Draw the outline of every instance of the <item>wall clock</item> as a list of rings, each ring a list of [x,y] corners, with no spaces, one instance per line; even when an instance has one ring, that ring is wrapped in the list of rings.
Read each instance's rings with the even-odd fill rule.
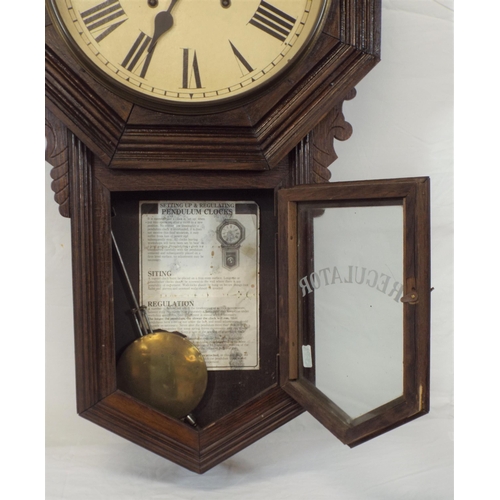
[[[74,287],[77,411],[81,416],[195,472],[204,472],[306,410],[348,446],[354,446],[428,412],[429,322],[429,182],[427,178],[330,184],[328,167],[336,158],[332,140],[347,140],[352,130],[342,114],[342,102],[355,96],[354,86],[379,60],[380,8],[379,0],[213,1],[47,0],[46,41],[47,157],[53,166],[54,190],[62,215],[71,217]],[[207,367],[202,396],[187,420],[138,397],[117,380],[117,364],[136,337],[130,294],[112,249],[115,236],[135,294],[148,313],[153,329],[182,332],[200,351]],[[364,343],[357,342],[337,324],[330,324],[323,311],[354,293],[355,299],[332,316],[336,322],[343,311],[351,311]],[[342,353],[332,376],[322,353]],[[370,380],[387,389],[380,397],[373,397]],[[342,364],[354,351],[363,362]],[[178,387],[183,388],[182,370],[173,370]],[[342,249],[355,233],[357,245]],[[338,382],[347,378],[358,382],[355,387]],[[385,241],[395,242],[388,253]],[[368,230],[378,220],[378,231]],[[381,318],[394,318],[390,326]],[[387,351],[394,363],[386,363]],[[357,261],[342,260],[345,254]]]

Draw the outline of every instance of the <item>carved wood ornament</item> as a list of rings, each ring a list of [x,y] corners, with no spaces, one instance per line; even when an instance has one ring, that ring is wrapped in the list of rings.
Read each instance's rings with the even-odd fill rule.
[[[333,140],[348,140],[353,130],[342,113],[342,103],[355,96],[354,86],[379,62],[380,36],[380,0],[333,0],[328,2],[322,29],[309,52],[287,75],[257,98],[239,106],[208,113],[174,113],[146,107],[104,87],[75,59],[52,22],[53,17],[46,17],[46,160],[52,164],[52,188],[62,216],[71,218],[73,270],[77,400],[78,414],[194,472],[204,472],[303,412],[304,408],[280,384],[279,347],[283,333],[277,331],[279,294],[277,279],[279,250],[275,245],[278,230],[277,193],[282,189],[300,185],[328,183],[330,176],[329,166],[337,158]],[[233,372],[209,377],[210,401],[203,401],[197,428],[169,417],[117,389],[116,372],[118,282],[113,274],[111,231],[113,204],[135,203],[143,197],[167,196],[173,193],[185,197],[214,196],[221,192],[236,198],[250,195],[262,202],[269,239],[261,248],[261,324],[267,328],[261,354],[268,366],[267,374],[254,383]],[[135,262],[138,242],[129,252],[130,261]],[[238,377],[241,394],[236,392],[233,378]]]

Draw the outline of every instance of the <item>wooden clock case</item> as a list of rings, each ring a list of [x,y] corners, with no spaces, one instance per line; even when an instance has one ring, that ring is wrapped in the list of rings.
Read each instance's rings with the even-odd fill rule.
[[[110,92],[87,74],[73,58],[46,15],[46,107],[47,159],[52,165],[52,185],[61,215],[71,218],[77,399],[77,413],[83,417],[190,470],[202,473],[304,412],[304,404],[290,394],[279,352],[288,344],[280,307],[283,299],[278,284],[278,258],[283,250],[278,240],[278,193],[282,188],[328,182],[330,175],[328,167],[336,158],[333,139],[345,140],[353,133],[342,112],[342,102],[355,96],[354,86],[379,62],[380,36],[380,0],[332,0],[323,29],[308,57],[301,61],[286,78],[256,100],[231,110],[197,115],[162,112],[141,107]],[[153,409],[116,389],[116,359],[127,340],[128,331],[120,313],[128,304],[112,261],[111,227],[123,248],[133,282],[137,280],[137,231],[132,216],[140,199],[164,199],[248,199],[257,201],[262,209],[261,304],[261,349],[262,369],[256,374],[230,372],[210,374],[207,394],[200,406],[197,429]],[[427,392],[421,398],[414,417],[428,410]],[[425,365],[420,370],[420,378],[429,384]],[[392,422],[380,428],[379,433],[397,424]],[[429,349],[424,338],[421,350]]]

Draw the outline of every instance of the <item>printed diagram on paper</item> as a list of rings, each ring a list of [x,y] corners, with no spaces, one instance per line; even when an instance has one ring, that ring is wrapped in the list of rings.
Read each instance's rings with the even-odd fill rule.
[[[140,201],[140,303],[145,305],[153,328],[179,332],[187,336],[202,352],[209,370],[259,369],[259,295],[258,291],[259,273],[259,208],[255,202],[207,201]]]

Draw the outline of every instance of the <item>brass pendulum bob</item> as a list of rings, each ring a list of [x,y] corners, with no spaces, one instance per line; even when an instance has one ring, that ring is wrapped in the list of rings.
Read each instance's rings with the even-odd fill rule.
[[[131,343],[120,357],[117,366],[117,384],[119,389],[154,408],[174,418],[184,419],[196,426],[194,419],[190,413],[199,404],[206,390],[208,374],[205,361],[199,350],[183,335],[178,332],[170,332],[162,330],[152,331],[145,306],[139,306],[113,233],[111,233],[114,248],[133,300],[135,308],[133,312],[137,325],[140,337]]]

